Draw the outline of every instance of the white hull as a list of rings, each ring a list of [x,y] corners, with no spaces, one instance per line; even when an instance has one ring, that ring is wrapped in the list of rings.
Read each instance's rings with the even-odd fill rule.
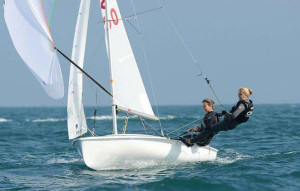
[[[186,162],[205,161],[211,161],[216,159],[218,150],[208,146],[200,147],[196,145],[189,147],[185,146],[181,141],[169,139],[168,138],[148,135],[132,134],[123,134],[119,135],[112,135],[93,137],[80,138],[73,141],[73,144],[82,157],[86,165],[91,168],[97,170],[110,169],[114,169],[120,166],[127,169],[126,164],[143,163],[144,162],[153,164],[170,164]]]

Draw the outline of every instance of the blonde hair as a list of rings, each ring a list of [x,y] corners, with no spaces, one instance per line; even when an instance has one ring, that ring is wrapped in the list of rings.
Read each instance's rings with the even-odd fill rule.
[[[251,94],[252,96],[253,91],[251,89],[243,87],[242,86],[239,90],[239,92],[241,92],[246,93],[244,94],[248,97],[250,97]]]
[[[214,109],[214,101],[210,99],[205,99],[201,102],[203,103],[207,103],[208,105],[208,106],[212,107],[213,111]]]

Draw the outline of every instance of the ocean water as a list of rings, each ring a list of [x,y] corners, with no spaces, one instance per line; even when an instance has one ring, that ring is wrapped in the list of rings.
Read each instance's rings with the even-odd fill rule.
[[[97,171],[87,168],[77,152],[68,139],[67,134],[66,108],[36,107],[12,108],[0,108],[0,190],[125,190],[300,190],[300,105],[256,105],[251,119],[246,123],[239,126],[235,130],[219,133],[212,141],[210,145],[220,150],[216,161],[191,163],[176,165],[159,165],[141,162],[125,166],[121,169]],[[201,106],[159,106],[161,122],[165,132],[169,132],[202,116]],[[102,135],[111,133],[112,124],[109,107],[99,108],[96,118],[96,133]],[[145,133],[138,118],[131,116],[127,128],[127,133]],[[89,127],[93,127],[94,120],[93,113],[94,107],[86,108],[86,114]],[[120,114],[119,121],[119,131],[121,131],[124,121],[124,115]],[[171,135],[175,136],[181,134],[186,128]],[[150,123],[159,130],[159,124],[155,122]],[[155,134],[154,130],[148,129],[148,133]]]

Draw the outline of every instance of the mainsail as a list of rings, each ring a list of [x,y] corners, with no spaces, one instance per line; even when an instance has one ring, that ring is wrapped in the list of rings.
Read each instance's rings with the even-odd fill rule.
[[[83,89],[82,72],[78,70],[75,66],[71,65],[70,72],[69,82],[68,99],[68,129],[69,139],[75,138],[87,132],[87,127],[82,98]],[[81,0],[77,21],[74,39],[72,53],[72,60],[79,66],[83,69],[86,43],[88,25],[90,5],[90,0]]]
[[[62,74],[56,52],[54,48],[54,44],[47,20],[50,17],[53,0],[6,0],[4,3],[4,18],[14,45],[18,53],[30,70],[40,83],[50,97],[58,100],[64,96],[64,87]]]
[[[152,119],[157,120],[157,118],[154,114],[145,89],[132,49],[126,32],[120,12],[116,0],[107,0],[107,6],[108,17],[106,20],[105,11],[106,5],[105,0],[100,1],[106,36],[109,36],[109,44],[106,40],[107,51],[110,56],[111,62],[110,69],[111,67],[111,78],[113,97],[113,104],[117,105],[118,109],[144,117]],[[105,21],[110,22],[106,25]],[[105,27],[108,26],[109,30]],[[106,32],[109,31],[109,34]]]

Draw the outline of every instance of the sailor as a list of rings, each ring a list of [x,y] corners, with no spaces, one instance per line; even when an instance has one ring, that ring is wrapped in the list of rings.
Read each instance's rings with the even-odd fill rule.
[[[201,141],[205,140],[209,137],[210,137],[212,133],[217,133],[220,131],[225,131],[234,129],[239,124],[247,122],[251,115],[254,107],[252,102],[249,98],[251,94],[252,96],[252,91],[251,89],[243,87],[239,89],[238,94],[239,100],[232,108],[230,112],[223,110],[222,113],[224,116],[224,120],[219,122],[215,124],[209,129],[203,131],[197,136],[197,140]],[[194,143],[192,139],[187,139],[186,142],[188,145],[192,145]]]
[[[218,114],[214,112],[214,101],[210,99],[204,99],[202,102],[202,108],[205,113],[206,113],[204,117],[202,118],[201,127],[197,126],[196,126],[192,129],[188,129],[187,132],[202,132],[206,130],[210,130],[211,126],[215,124],[219,121],[218,116]],[[190,143],[189,144],[193,143],[197,143],[200,146],[204,146],[210,143],[210,142],[216,133],[210,133],[205,139],[201,140],[198,138],[199,134],[196,136],[190,139]],[[184,141],[186,139],[182,139],[184,143]]]

